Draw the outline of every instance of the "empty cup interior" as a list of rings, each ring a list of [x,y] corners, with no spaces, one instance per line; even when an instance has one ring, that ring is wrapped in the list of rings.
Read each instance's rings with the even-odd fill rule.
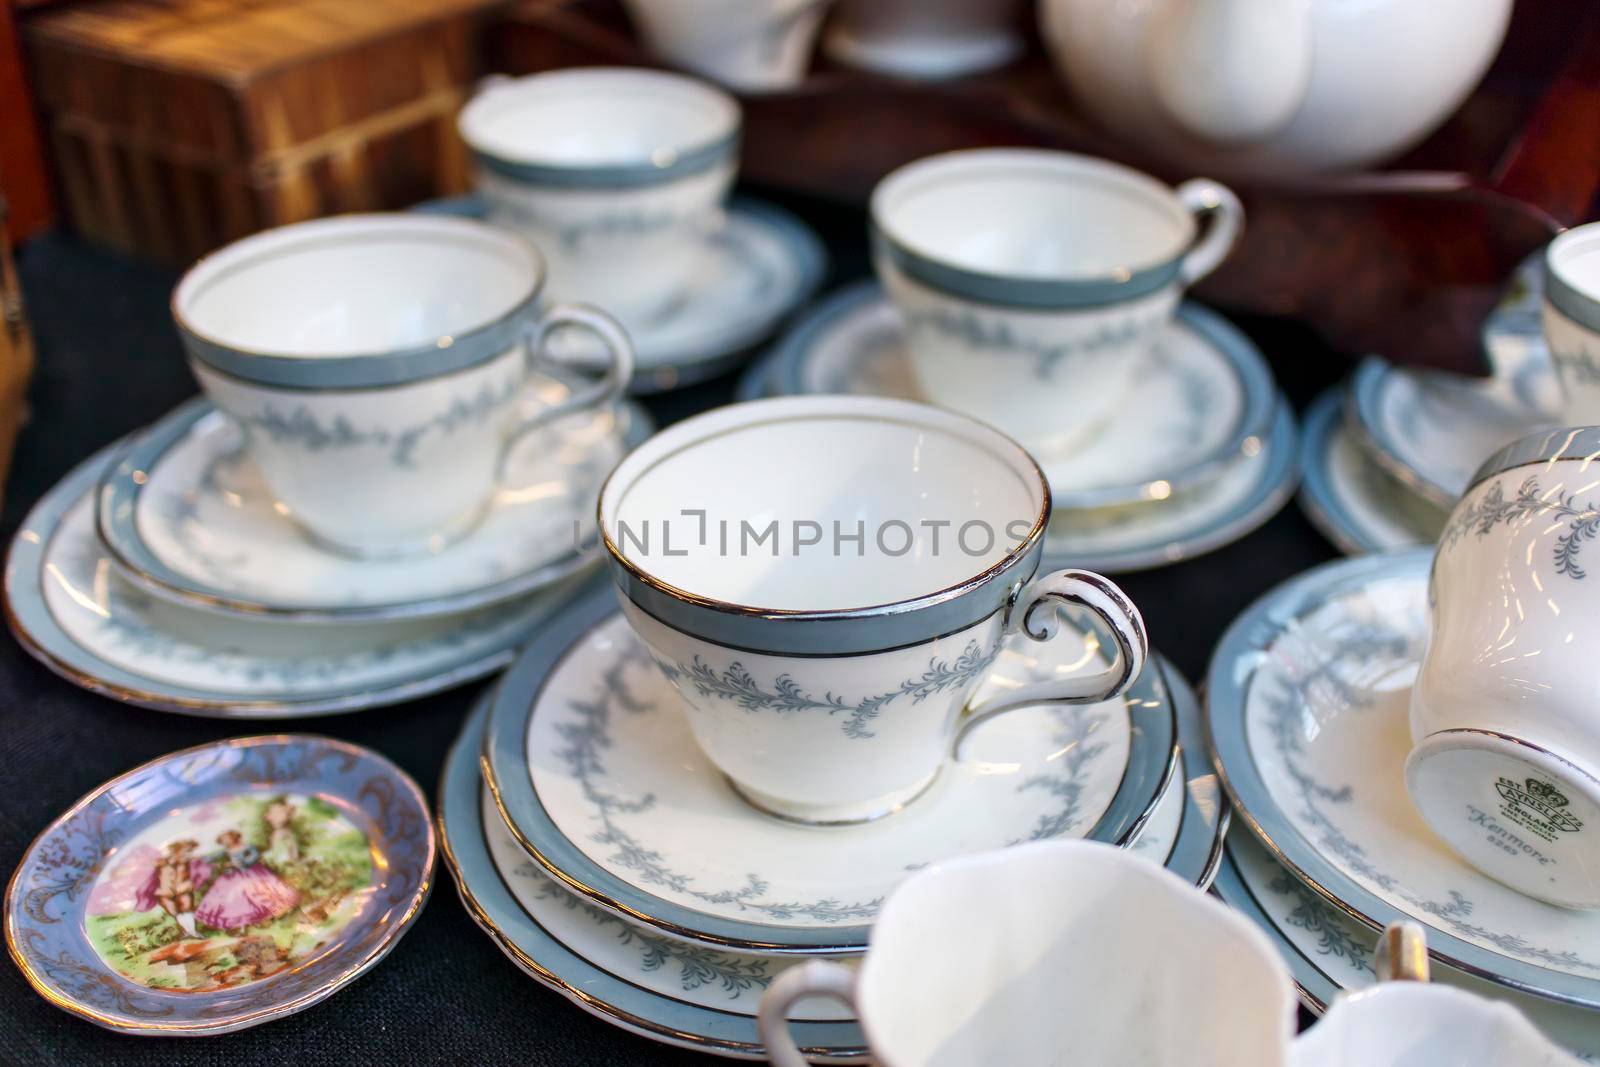
[[[531,76],[490,87],[465,107],[458,122],[463,136],[475,150],[509,161],[567,167],[629,165],[668,166],[685,154],[731,136],[739,124],[739,108],[732,98],[717,88],[681,75],[630,69],[590,68]]]
[[[1012,864],[981,860],[949,865],[897,889],[877,924],[858,987],[860,1013],[874,1047],[893,1051],[893,1062],[904,1067],[965,1067],[972,1064],[1183,1064],[1198,1067],[1277,1067],[1285,1062],[1295,1007],[1287,974],[1245,921],[1159,869],[1139,870],[1137,858],[1096,854],[1113,846],[1081,843],[1023,846],[1033,854]]]
[[[251,353],[307,358],[373,354],[432,345],[447,347],[456,339],[518,311],[536,296],[544,270],[538,253],[525,241],[470,220],[395,215],[348,216],[279,228],[239,241],[203,259],[181,280],[173,300],[173,312],[185,329],[220,346]]]
[[[1171,261],[1185,250],[1196,231],[1191,216],[1166,186],[1129,168],[1064,153],[1032,150],[977,150],[937,156],[908,165],[885,179],[872,194],[872,217],[879,230],[902,248],[945,265],[979,273],[1034,279],[1119,281],[1131,273]]]
[[[745,607],[792,611],[825,611],[866,607],[914,599],[964,583],[1001,563],[1043,525],[1048,493],[1039,470],[1019,445],[980,423],[937,409],[905,402],[829,397],[756,402],[723,408],[674,427],[625,459],[601,494],[601,526],[625,561],[657,582],[701,598]]]

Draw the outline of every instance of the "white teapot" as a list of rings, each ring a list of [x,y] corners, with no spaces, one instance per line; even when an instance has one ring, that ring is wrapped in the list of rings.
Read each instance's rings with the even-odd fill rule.
[[[1512,0],[1454,0],[1447,4],[1399,0],[1143,0],[1041,0],[1041,30],[1061,75],[1087,112],[1111,133],[1173,163],[1233,176],[1276,175],[1365,167],[1418,143],[1460,105],[1483,75],[1505,35]]]

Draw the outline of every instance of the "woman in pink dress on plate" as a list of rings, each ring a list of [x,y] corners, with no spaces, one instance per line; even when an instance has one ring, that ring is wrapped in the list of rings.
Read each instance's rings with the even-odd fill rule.
[[[261,861],[260,852],[256,847],[246,844],[238,830],[227,830],[216,839],[224,851],[211,857],[220,871],[205,893],[195,914],[198,921],[212,928],[232,932],[279,918],[296,908],[299,898],[298,893]]]

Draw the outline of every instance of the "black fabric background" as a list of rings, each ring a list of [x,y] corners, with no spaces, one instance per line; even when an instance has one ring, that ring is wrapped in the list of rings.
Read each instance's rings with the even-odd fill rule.
[[[523,976],[469,920],[441,863],[435,892],[410,934],[374,971],[311,1010],[237,1034],[197,1039],[154,1039],[114,1035],[53,1008],[34,994],[11,963],[0,964],[0,1064],[145,1064],[174,1067],[202,1064],[427,1064],[606,1065],[711,1062],[613,1029]],[[59,234],[32,241],[19,255],[24,293],[40,353],[31,392],[32,415],[21,437],[5,494],[0,536],[7,543],[31,506],[61,475],[93,451],[159,417],[198,390],[184,365],[166,307],[176,273],[116,257]],[[7,877],[36,833],[61,810],[111,776],[163,753],[217,738],[272,731],[275,727],[196,719],[137,709],[89,694],[52,675],[7,636],[0,638],[0,873]],[[1194,561],[1118,579],[1144,610],[1153,642],[1194,681],[1202,679],[1212,646],[1230,620],[1265,589],[1335,554],[1292,504],[1251,537]],[[444,754],[482,683],[406,705],[286,724],[373,747],[401,765],[433,796]],[[1293,323],[1239,321],[1264,349],[1298,410],[1343,375],[1348,364]],[[774,196],[822,232],[834,258],[827,289],[868,274],[864,215],[854,208]],[[662,424],[730,400],[737,374],[645,402]]]

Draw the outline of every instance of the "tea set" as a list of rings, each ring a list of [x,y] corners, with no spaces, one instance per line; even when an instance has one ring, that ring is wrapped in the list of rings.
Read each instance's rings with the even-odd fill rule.
[[[1600,736],[1584,718],[1585,569],[1600,523],[1588,467],[1600,430],[1548,428],[1589,408],[1588,345],[1600,352],[1600,243],[1577,229],[1547,251],[1543,338],[1529,339],[1524,292],[1486,330],[1498,376],[1474,387],[1371,364],[1307,422],[1319,469],[1378,473],[1437,508],[1455,502],[1436,549],[1365,556],[1312,570],[1261,598],[1221,638],[1201,702],[1150,643],[1141,609],[1102,573],[1168,563],[1243,537],[1294,492],[1302,439],[1259,350],[1183,291],[1225,258],[1244,220],[1233,193],[1206,178],[1171,188],[1118,164],[1042,150],[982,149],[928,157],[887,176],[871,199],[876,282],[846,288],[806,314],[741,380],[738,400],[655,432],[626,390],[710,373],[773,327],[820,275],[815,238],[775,240],[795,282],[755,320],[717,319],[715,238],[739,230],[797,233],[758,209],[721,206],[734,176],[739,108],[723,91],[677,74],[593,67],[488,84],[460,115],[480,176],[474,202],[297,224],[243,239],[198,262],[176,287],[172,315],[203,395],[81,464],[35,506],[11,548],[4,590],[19,641],[67,679],[132,704],[219,717],[286,718],[408,700],[502,669],[446,757],[433,820],[417,785],[375,752],[300,734],[229,740],[166,756],[89,793],[36,840],[6,891],[7,942],[28,979],[50,1002],[124,1033],[222,1033],[310,1006],[379,961],[416,918],[440,847],[468,913],[521,970],[588,1012],[651,1040],[736,1058],[911,1065],[1034,1060],[1319,1066],[1424,1062],[1565,1064],[1600,1045],[1585,1014],[1600,1009],[1600,866],[1584,832],[1600,822]],[[636,360],[635,339],[690,309],[739,342],[681,362]],[[1508,417],[1420,445],[1385,434],[1444,434],[1468,401]],[[1328,1017],[1295,1039],[1295,995]]]

